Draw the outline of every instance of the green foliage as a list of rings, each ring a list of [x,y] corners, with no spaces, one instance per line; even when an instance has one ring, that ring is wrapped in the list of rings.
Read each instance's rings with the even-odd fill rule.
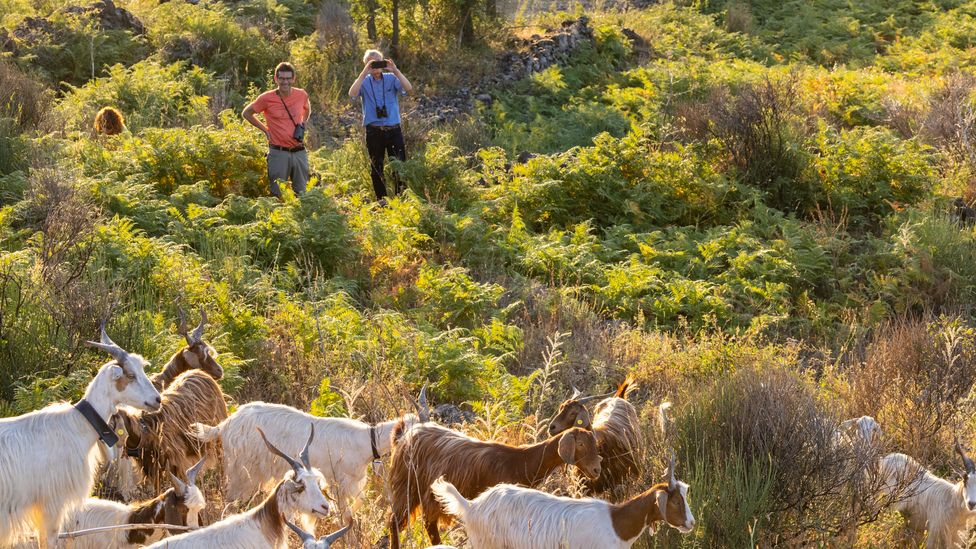
[[[64,82],[76,86],[84,84],[87,80],[103,75],[108,67],[118,64],[129,65],[146,57],[150,51],[143,36],[134,36],[130,30],[102,29],[96,18],[83,15],[75,15],[64,12],[57,12],[49,18],[40,21],[36,29],[29,32],[29,38],[23,40],[13,39],[15,59],[22,68],[35,70],[55,85]]]
[[[183,2],[169,2],[158,5],[147,18],[149,42],[159,51],[165,62],[188,60],[193,64],[228,79],[236,87],[247,83],[264,84],[276,64],[285,58],[285,50],[265,38],[257,28],[241,26],[221,4],[211,3],[197,5]]]
[[[80,87],[71,87],[58,107],[59,114],[69,127],[80,130],[90,128],[95,115],[99,109],[105,106],[114,106],[122,112],[128,129],[134,133],[153,127],[190,126],[207,123],[210,116],[207,96],[211,91],[212,77],[204,71],[195,67],[187,68],[184,62],[162,65],[155,61],[146,60],[127,68],[121,65],[111,67],[107,76],[95,79]]]

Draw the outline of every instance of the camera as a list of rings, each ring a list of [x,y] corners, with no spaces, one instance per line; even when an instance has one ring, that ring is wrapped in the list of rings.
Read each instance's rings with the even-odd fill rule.
[[[377,119],[378,118],[387,118],[388,116],[388,110],[386,106],[382,106],[377,106],[375,110]]]
[[[293,137],[297,142],[302,142],[305,134],[305,127],[304,123],[296,125],[293,133]]]
[[[380,69],[385,68],[389,65],[388,64],[386,60],[375,60],[370,62],[370,68],[375,69]]]

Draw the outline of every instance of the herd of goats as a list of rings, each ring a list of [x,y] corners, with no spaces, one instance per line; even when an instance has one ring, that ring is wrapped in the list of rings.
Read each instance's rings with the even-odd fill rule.
[[[647,528],[653,534],[661,521],[685,534],[696,526],[688,498],[689,485],[675,478],[675,458],[672,450],[664,481],[619,504],[592,497],[575,499],[531,489],[564,464],[579,469],[591,494],[603,494],[638,478],[640,442],[637,409],[626,399],[633,382],[628,378],[613,395],[582,397],[577,393],[562,403],[548,427],[549,439],[522,447],[480,440],[432,422],[424,387],[412,413],[374,425],[347,418],[313,416],[288,406],[259,402],[246,403],[228,417],[224,396],[216,381],[224,375],[212,348],[204,339],[205,313],[199,324],[191,333],[182,314],[180,332],[187,342],[156,375],[146,376],[147,360],[116,345],[102,328],[100,341],[88,343],[113,357],[100,368],[79,402],[57,404],[17,417],[0,419],[0,547],[153,548],[286,548],[289,529],[298,535],[305,549],[326,549],[349,531],[372,464],[391,454],[386,487],[390,504],[389,547],[399,549],[399,536],[413,517],[420,517],[434,547],[442,548],[439,529],[453,518],[461,522],[471,547],[512,549],[629,548]],[[932,474],[908,456],[896,453],[885,456],[878,467],[890,491],[901,491],[893,504],[917,531],[928,531],[927,547],[954,547],[962,543],[970,518],[976,517],[976,468],[957,441],[955,448],[966,470],[956,484]],[[132,458],[157,498],[130,504],[90,497],[102,465]],[[263,493],[263,501],[248,510],[205,526],[199,520],[206,501],[195,480],[208,461],[222,464],[224,500],[247,501]],[[865,416],[844,422],[835,430],[835,444],[876,445],[882,431],[873,417]],[[319,539],[312,536],[316,519],[337,511],[345,528]],[[659,406],[663,429],[669,404]],[[600,398],[591,415],[586,404]]]

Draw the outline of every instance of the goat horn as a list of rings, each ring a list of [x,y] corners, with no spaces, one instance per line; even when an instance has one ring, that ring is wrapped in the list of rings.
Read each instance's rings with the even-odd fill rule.
[[[196,478],[202,467],[205,462],[206,458],[202,457],[200,460],[189,469],[186,472],[187,483],[190,485],[195,485]]]
[[[669,491],[673,491],[676,487],[675,470],[675,453],[672,447],[670,451],[669,464],[667,474],[667,479]]]
[[[580,403],[585,403],[595,399],[600,399],[609,397],[614,395],[616,393],[614,392],[598,395],[592,395],[575,399]]]
[[[295,532],[303,542],[303,543],[310,540],[314,541],[314,537],[310,534],[286,519],[285,522],[287,526],[291,528],[293,532]]]
[[[579,398],[582,394],[580,390],[574,386],[573,387],[573,392],[571,396],[570,395],[570,400],[575,400]]]
[[[90,341],[85,342],[90,346],[105,351],[119,362],[122,363],[128,355],[126,351],[112,341],[107,334],[106,329],[106,323],[103,319],[100,326],[100,342]]]
[[[184,482],[171,472],[169,472],[169,476],[178,496],[184,496],[187,490],[187,484],[183,483]]]
[[[425,382],[420,392],[416,406],[419,418],[422,423],[430,422],[430,410],[427,398],[427,390],[428,384]]]
[[[268,441],[262,429],[257,427],[258,432],[271,452],[286,460],[296,473],[299,473],[303,468],[302,464],[289,456],[280,450]]]
[[[178,322],[177,333],[186,337],[188,332],[187,323],[186,313],[182,306],[177,307]]]
[[[206,321],[206,315],[205,310],[203,306],[201,306],[200,309],[201,318],[200,322],[190,335],[194,343],[198,343],[202,340],[204,332],[204,328]]]
[[[310,433],[306,443],[300,455],[300,460],[304,465],[306,469],[310,470],[311,468],[309,457],[309,448],[314,436],[314,424],[310,424]]]
[[[976,473],[976,467],[971,459],[966,455],[961,446],[957,437],[955,443],[955,450],[961,457],[965,467],[967,473]]]
[[[331,534],[329,534],[323,538],[325,542],[326,547],[328,547],[333,543],[345,535],[350,529],[350,525],[346,525],[346,526],[339,530]]]

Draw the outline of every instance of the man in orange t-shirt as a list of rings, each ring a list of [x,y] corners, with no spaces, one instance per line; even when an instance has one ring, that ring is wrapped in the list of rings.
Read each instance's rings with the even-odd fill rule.
[[[275,67],[274,78],[276,89],[262,93],[255,101],[246,106],[242,113],[243,117],[266,135],[269,145],[267,160],[270,191],[273,196],[280,197],[281,193],[278,181],[291,181],[293,191],[299,195],[305,192],[309,174],[307,151],[303,143],[305,124],[310,114],[310,104],[308,95],[303,89],[292,87],[295,79],[295,69],[290,63],[284,62]],[[256,117],[256,113],[263,114],[266,124],[262,124]]]

